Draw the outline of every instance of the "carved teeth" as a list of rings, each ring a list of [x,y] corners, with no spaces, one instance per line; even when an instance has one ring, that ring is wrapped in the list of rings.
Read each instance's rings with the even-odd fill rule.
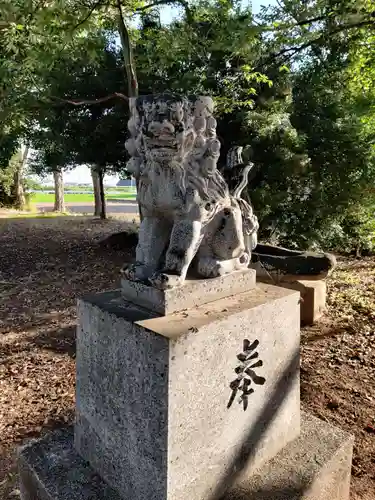
[[[159,147],[159,146],[163,147],[164,145],[168,147],[177,146],[178,142],[173,138],[169,138],[157,138],[153,139],[145,138],[146,145]]]

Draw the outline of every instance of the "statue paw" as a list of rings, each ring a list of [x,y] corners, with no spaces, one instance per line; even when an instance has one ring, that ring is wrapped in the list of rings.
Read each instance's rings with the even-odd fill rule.
[[[130,264],[125,264],[122,268],[120,272],[123,278],[132,281],[136,281],[145,282],[150,273],[146,271],[148,271],[147,267],[140,263],[136,263]]]
[[[181,276],[164,273],[155,273],[149,280],[150,284],[156,288],[162,290],[164,290],[172,288],[177,287],[183,284],[183,280]]]
[[[216,262],[211,266],[206,271],[207,278],[215,278],[220,276],[224,274],[222,267],[220,262]]]
[[[249,254],[246,252],[244,252],[237,260],[236,269],[243,269],[248,267],[250,263],[251,258]]]
[[[131,264],[125,263],[121,269],[120,273],[123,278],[128,280],[131,281],[135,281],[137,280],[136,273],[137,266],[135,264]]]

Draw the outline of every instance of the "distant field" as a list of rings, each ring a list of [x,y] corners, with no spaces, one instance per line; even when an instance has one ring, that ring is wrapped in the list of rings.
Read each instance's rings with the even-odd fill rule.
[[[70,185],[64,185],[65,191],[68,192],[76,192],[80,193],[83,192],[87,192],[91,193],[93,189],[91,185],[74,186]],[[135,186],[129,187],[131,186],[105,186],[106,193],[113,192],[125,192],[129,191],[130,192],[134,191]],[[54,185],[51,186],[41,186],[39,189],[32,190],[38,192],[54,193]]]
[[[66,194],[64,197],[65,203],[84,202],[94,202],[94,194]],[[54,203],[54,195],[45,193],[34,193],[32,197],[32,203]],[[109,201],[112,199],[135,200],[135,194],[131,193],[124,193],[118,194],[106,194],[106,200]]]

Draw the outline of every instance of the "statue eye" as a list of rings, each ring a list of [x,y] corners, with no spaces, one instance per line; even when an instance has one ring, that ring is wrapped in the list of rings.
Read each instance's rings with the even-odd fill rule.
[[[231,213],[230,209],[226,208],[223,212],[226,217],[229,217]]]

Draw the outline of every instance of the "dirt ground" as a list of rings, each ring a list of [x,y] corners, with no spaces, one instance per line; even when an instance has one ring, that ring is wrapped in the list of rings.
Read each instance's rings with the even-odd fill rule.
[[[328,280],[328,307],[326,316],[316,325],[302,329],[301,370],[301,389],[302,405],[318,417],[342,428],[353,434],[355,438],[352,471],[352,500],[375,500],[375,258],[353,259],[340,258],[337,268]]]
[[[119,267],[132,256],[132,249],[120,251],[99,244],[106,236],[131,226],[128,222],[117,220],[102,221],[80,217],[65,218],[0,218],[0,500],[19,499],[14,453],[15,447],[25,439],[39,436],[53,428],[72,423],[74,414],[76,300],[84,294],[118,287]],[[328,311],[320,324],[302,330],[302,405],[317,416],[354,434],[356,440],[353,460],[352,481],[352,499],[375,500],[375,259],[368,258],[361,260],[341,260],[338,268],[329,280]]]

